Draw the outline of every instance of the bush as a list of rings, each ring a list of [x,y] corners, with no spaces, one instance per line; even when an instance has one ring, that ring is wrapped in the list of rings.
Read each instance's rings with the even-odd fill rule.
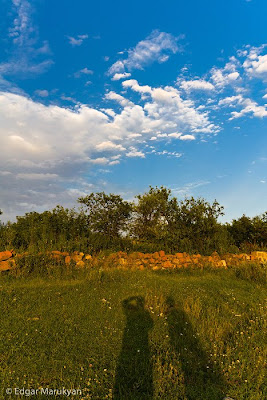
[[[265,264],[253,263],[242,263],[241,265],[233,267],[232,268],[235,274],[238,278],[250,281],[261,284],[266,284],[267,282],[267,265]]]
[[[64,259],[60,260],[61,259],[56,259],[50,255],[43,254],[39,254],[31,253],[32,254],[23,255],[19,257],[16,257],[16,269],[11,272],[17,276],[29,276],[29,275],[33,276],[50,277],[50,276],[59,277],[73,270],[74,266],[70,265],[71,266],[66,266]]]

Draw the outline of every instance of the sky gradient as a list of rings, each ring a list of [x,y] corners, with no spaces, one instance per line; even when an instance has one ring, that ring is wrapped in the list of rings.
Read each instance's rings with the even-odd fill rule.
[[[93,191],[114,192],[129,200],[151,186],[167,186],[179,200],[187,196],[203,197],[212,202],[216,198],[225,208],[224,222],[243,215],[254,216],[267,211],[267,47],[267,0],[228,0],[220,1],[196,0],[136,1],[132,2],[112,1],[89,2],[85,0],[57,2],[50,0],[1,0],[0,42],[0,207],[3,211],[2,221],[14,220],[17,215],[54,208],[57,204],[69,207],[74,206],[77,198]]]

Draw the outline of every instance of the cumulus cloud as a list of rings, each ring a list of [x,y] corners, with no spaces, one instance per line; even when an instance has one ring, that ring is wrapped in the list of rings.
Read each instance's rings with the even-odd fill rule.
[[[71,201],[74,197],[74,191],[70,192],[65,187],[80,190],[85,183],[83,177],[90,168],[106,165],[112,166],[120,163],[121,157],[134,158],[145,158],[144,144],[156,134],[164,140],[175,138],[174,133],[178,131],[180,140],[190,140],[198,133],[214,133],[218,128],[210,121],[207,113],[197,110],[193,101],[183,99],[175,87],[154,88],[147,85],[141,85],[136,81],[130,80],[123,83],[123,88],[140,94],[140,101],[136,103],[113,91],[107,93],[104,100],[114,102],[111,107],[98,110],[79,103],[72,108],[66,108],[55,105],[45,105],[34,101],[24,95],[5,92],[0,92],[0,134],[1,140],[0,185],[4,187],[8,184],[10,195],[1,193],[1,208],[9,209],[9,213],[30,211],[32,207],[37,210],[60,202],[60,192],[65,193],[65,198]],[[158,152],[161,156],[176,157],[181,153],[167,151],[167,153]],[[47,192],[52,195],[48,201]]]
[[[221,106],[225,106],[234,107],[237,105],[242,109],[239,111],[232,111],[231,114],[230,120],[231,120],[245,116],[247,114],[251,114],[255,117],[261,118],[266,117],[267,117],[267,109],[265,105],[264,106],[260,106],[257,102],[252,100],[249,98],[245,98],[241,95],[237,95],[235,96],[227,97],[219,101],[219,105]]]
[[[145,154],[141,151],[138,151],[135,147],[131,147],[129,152],[127,153],[126,154],[127,157],[134,157],[145,158]]]
[[[214,90],[215,88],[213,84],[207,81],[203,80],[193,80],[185,81],[185,80],[181,82],[180,87],[186,91],[198,90],[207,91]]]
[[[102,152],[109,151],[122,151],[127,150],[120,144],[116,144],[110,141],[105,141],[96,145],[96,150],[99,151],[104,151]]]
[[[113,91],[111,91],[105,94],[105,99],[114,101],[119,103],[122,107],[133,105],[133,103],[121,95]]]
[[[235,84],[238,79],[240,75],[238,71],[235,70],[235,64],[230,63],[225,66],[225,67],[220,69],[218,68],[213,68],[212,70],[212,74],[211,79],[216,88],[223,88],[227,86],[228,85]]]
[[[243,64],[243,66],[247,73],[252,77],[259,78],[265,81],[267,81],[267,54],[261,54],[265,49],[266,51],[266,45],[263,45],[259,47],[251,47],[248,52],[245,60]]]
[[[195,136],[191,135],[182,135],[181,137],[180,135],[180,140],[186,141],[190,141],[195,140]]]
[[[154,30],[147,38],[139,42],[134,48],[130,49],[126,52],[128,56],[126,59],[121,59],[115,62],[109,69],[109,74],[112,75],[116,73],[124,73],[127,69],[127,71],[131,71],[137,69],[142,70],[146,66],[156,61],[160,63],[166,62],[168,59],[170,54],[174,54],[178,52],[181,48],[178,44],[178,40],[181,39],[181,36],[177,38],[172,35],[168,33],[157,31],[159,30]]]
[[[148,97],[144,105],[144,109],[149,117],[149,122],[146,124],[145,131],[148,132],[158,131],[158,133],[171,133],[176,129],[184,131],[208,133],[216,133],[220,128],[210,121],[207,113],[197,110],[193,101],[191,100],[184,100],[176,88],[169,86],[162,88],[153,88],[147,85],[142,86],[135,80],[130,80],[122,83],[123,87],[128,88],[140,93],[142,95],[146,94]]]
[[[123,73],[115,73],[113,77],[111,78],[114,82],[115,81],[122,79],[127,78],[131,76],[131,73],[127,73],[125,72]]]

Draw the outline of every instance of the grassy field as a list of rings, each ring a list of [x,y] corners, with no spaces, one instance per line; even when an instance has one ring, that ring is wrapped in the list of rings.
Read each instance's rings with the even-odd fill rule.
[[[228,395],[237,400],[245,399],[258,400],[265,398],[264,373],[264,286],[237,278],[230,271],[198,272],[180,272],[173,273],[145,271],[99,270],[61,278],[17,278],[6,276],[0,276],[1,311],[1,339],[0,346],[1,360],[0,371],[1,399],[26,398],[14,392],[14,388],[82,389],[82,395],[69,394],[70,399],[170,399],[219,400]],[[39,394],[31,398],[62,398],[62,396]],[[7,388],[13,388],[13,395],[4,394]]]

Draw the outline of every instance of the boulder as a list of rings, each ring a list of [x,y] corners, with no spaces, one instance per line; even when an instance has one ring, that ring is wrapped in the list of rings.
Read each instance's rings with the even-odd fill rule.
[[[77,263],[77,262],[82,261],[83,255],[84,255],[83,253],[77,254],[74,253],[71,257],[71,259]]]
[[[9,270],[13,268],[14,266],[15,268],[15,260],[13,259],[14,260],[10,260],[0,261],[0,272]]]
[[[83,268],[85,265],[84,261],[81,260],[77,262],[76,265],[78,267]]]
[[[13,252],[11,251],[3,251],[5,252],[0,252],[0,261],[4,261],[9,259],[13,256]]]

